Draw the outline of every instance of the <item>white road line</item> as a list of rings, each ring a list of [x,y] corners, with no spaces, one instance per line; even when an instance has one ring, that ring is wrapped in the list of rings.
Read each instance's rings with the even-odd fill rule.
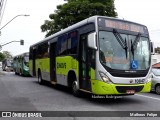
[[[148,96],[144,95],[136,94],[135,95],[147,98],[158,100],[160,101],[160,99],[158,98]]]

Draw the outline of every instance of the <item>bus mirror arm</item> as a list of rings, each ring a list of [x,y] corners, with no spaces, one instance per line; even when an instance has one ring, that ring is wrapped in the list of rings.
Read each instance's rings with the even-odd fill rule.
[[[94,31],[92,34],[91,32],[88,36],[88,47],[93,49],[96,50],[97,50],[96,37],[96,33]]]
[[[154,55],[155,53],[154,43],[152,42],[150,42],[151,48],[150,46],[151,50],[151,54]]]

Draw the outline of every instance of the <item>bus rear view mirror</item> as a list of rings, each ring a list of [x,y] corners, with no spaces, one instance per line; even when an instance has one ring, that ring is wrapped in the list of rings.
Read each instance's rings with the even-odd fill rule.
[[[88,36],[88,47],[93,49],[97,50],[96,39],[96,33],[94,31],[92,34],[91,32]]]
[[[155,53],[154,43],[152,42],[150,42],[151,46],[151,54],[154,55]]]

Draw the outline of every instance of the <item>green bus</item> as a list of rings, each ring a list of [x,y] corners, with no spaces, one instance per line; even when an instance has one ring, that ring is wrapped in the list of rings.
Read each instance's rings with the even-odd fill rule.
[[[14,57],[13,60],[13,65],[16,76],[18,74],[22,76],[29,76],[29,52],[24,52],[26,53],[23,53]]]
[[[29,64],[30,74],[38,77],[38,81],[41,85],[45,81],[49,81],[53,84],[58,84],[66,86],[72,88],[73,94],[78,96],[81,91],[86,92],[92,93],[98,95],[132,95],[138,92],[149,92],[151,88],[151,77],[150,73],[151,69],[151,44],[147,27],[143,25],[136,23],[124,20],[102,16],[93,16],[73,25],[54,34],[48,37],[41,41],[30,46]]]

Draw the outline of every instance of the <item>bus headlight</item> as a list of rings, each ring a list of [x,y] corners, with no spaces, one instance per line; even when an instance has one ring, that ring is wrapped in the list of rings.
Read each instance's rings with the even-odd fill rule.
[[[112,83],[112,82],[109,78],[105,73],[99,71],[100,76],[104,82],[108,83]]]

